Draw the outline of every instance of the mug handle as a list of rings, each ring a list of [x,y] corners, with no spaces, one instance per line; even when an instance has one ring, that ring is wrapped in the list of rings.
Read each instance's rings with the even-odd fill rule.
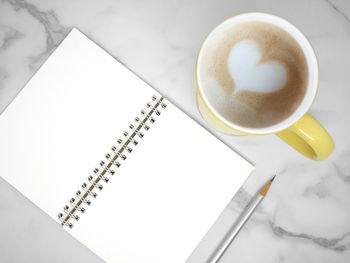
[[[289,145],[302,154],[307,157],[313,160],[319,161],[323,160],[329,156],[332,152],[334,148],[334,142],[328,132],[323,128],[321,124],[308,113],[306,113],[303,117],[286,129],[275,134]]]

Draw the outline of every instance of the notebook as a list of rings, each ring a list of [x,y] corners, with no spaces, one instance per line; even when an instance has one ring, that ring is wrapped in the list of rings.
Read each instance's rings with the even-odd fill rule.
[[[0,175],[45,212],[68,232],[107,262],[147,262],[158,263],[184,262],[209,229],[251,172],[253,166],[209,133],[160,94],[77,30],[73,29],[0,117]]]

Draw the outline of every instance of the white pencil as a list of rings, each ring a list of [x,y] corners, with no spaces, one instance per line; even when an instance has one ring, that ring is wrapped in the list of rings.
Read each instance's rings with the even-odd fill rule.
[[[255,210],[259,205],[266,195],[275,177],[275,176],[267,182],[253,198],[249,203],[243,212],[220,243],[211,256],[207,263],[218,263],[225,252],[244,225]]]

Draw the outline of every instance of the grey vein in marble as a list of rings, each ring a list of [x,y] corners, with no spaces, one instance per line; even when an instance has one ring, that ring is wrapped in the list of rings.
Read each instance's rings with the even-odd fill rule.
[[[330,194],[323,182],[320,182],[315,185],[312,186],[308,186],[305,190],[303,194],[303,196],[308,196],[311,194],[315,195],[317,198],[322,199],[326,198],[330,196]]]
[[[285,237],[304,239],[324,248],[330,249],[336,251],[342,252],[346,250],[350,249],[349,238],[350,240],[350,233],[347,233],[338,238],[329,238],[319,237],[311,235],[304,233],[295,233],[287,230],[277,225],[272,221],[269,221],[269,224],[272,230],[275,235],[282,238]],[[348,242],[347,243],[349,244],[342,244],[344,243]]]
[[[11,45],[14,41],[23,37],[23,34],[17,30],[9,26],[1,25],[0,26],[0,49],[5,50]]]
[[[4,82],[8,76],[2,68],[0,68],[0,91],[4,86]]]
[[[350,24],[350,18],[341,10],[330,0],[324,0],[338,13]]]
[[[60,24],[55,11],[51,10],[46,12],[40,10],[34,5],[26,1],[22,0],[7,0],[7,2],[13,6],[17,10],[23,9],[25,10],[44,27],[46,34],[46,50],[41,53],[38,57],[33,58],[33,62],[36,63],[44,59],[64,38],[70,30],[69,28],[65,27]]]
[[[243,189],[241,189],[236,193],[235,198],[235,203],[241,208],[245,208],[251,199],[252,197],[252,195],[245,190]]]
[[[346,183],[350,184],[350,171],[345,171],[342,169],[341,168],[336,162],[334,162],[332,163],[336,172],[337,176],[338,176]],[[350,162],[350,155],[348,155],[349,159]]]

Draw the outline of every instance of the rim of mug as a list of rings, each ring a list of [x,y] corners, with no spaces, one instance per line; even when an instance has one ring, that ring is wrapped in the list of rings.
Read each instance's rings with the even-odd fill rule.
[[[261,135],[268,134],[273,134],[283,130],[289,127],[307,113],[314,101],[318,90],[319,82],[319,67],[317,58],[314,49],[304,33],[293,24],[287,20],[274,14],[263,12],[242,12],[244,13],[239,13],[227,18],[219,23],[207,34],[202,42],[197,55],[195,70],[195,79],[198,93],[208,109],[212,113],[214,117],[226,126],[243,134]],[[246,21],[259,21],[269,23],[277,26],[291,35],[297,42],[305,55],[309,70],[311,63],[314,69],[313,72],[309,72],[307,89],[302,101],[298,107],[289,117],[278,123],[270,126],[258,128],[254,128],[238,125],[223,118],[211,105],[202,89],[200,84],[199,67],[200,67],[199,62],[204,46],[208,43],[208,39],[222,27],[227,24],[231,23],[232,20],[249,15],[251,19]],[[268,19],[277,20],[284,25],[272,22]],[[313,76],[313,83],[311,83],[310,76]],[[258,18],[268,18],[265,20]],[[236,24],[243,22],[242,20]],[[293,33],[289,31],[293,29]],[[314,86],[314,88],[310,88],[310,86]]]

